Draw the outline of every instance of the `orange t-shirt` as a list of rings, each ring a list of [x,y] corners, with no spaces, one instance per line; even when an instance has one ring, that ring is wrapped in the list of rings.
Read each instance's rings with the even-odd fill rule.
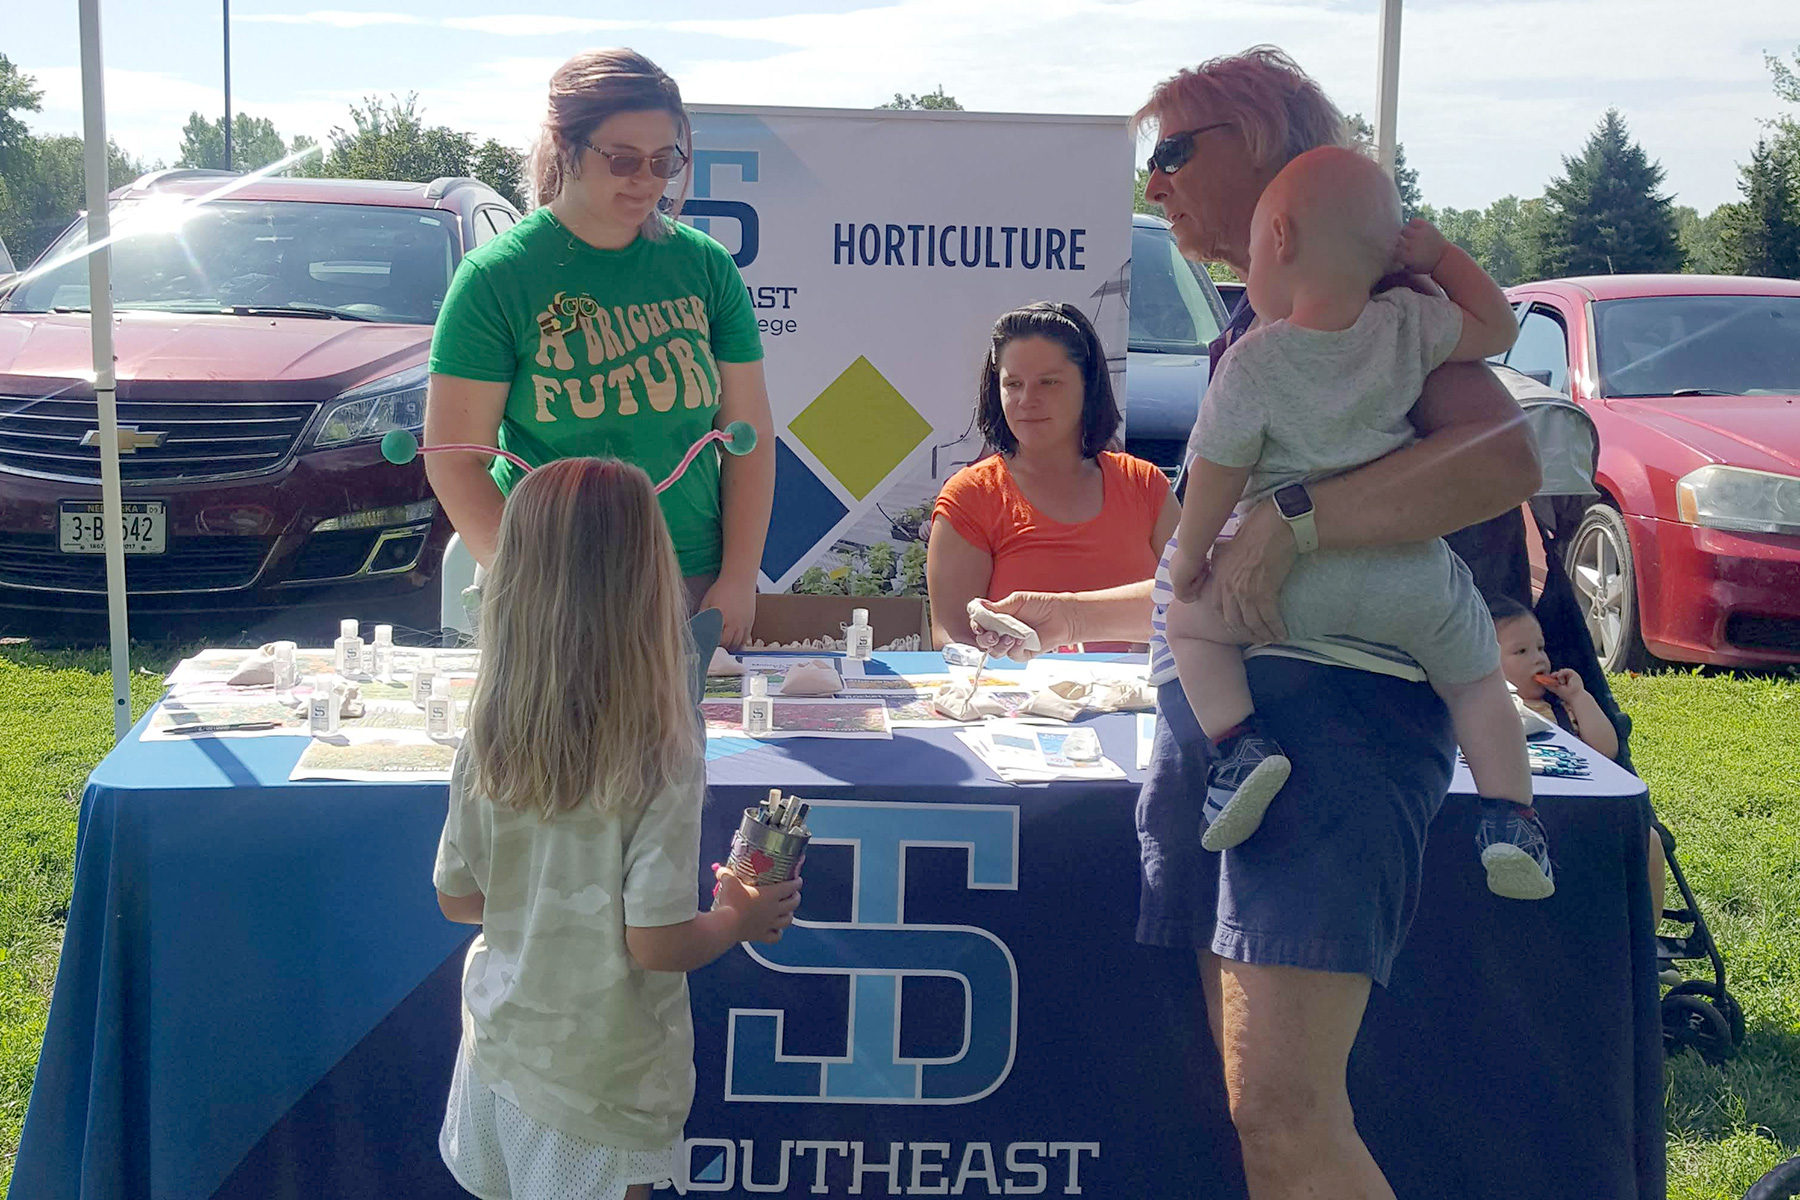
[[[957,472],[944,485],[933,509],[933,519],[944,518],[966,541],[991,555],[993,568],[985,598],[996,601],[1015,591],[1070,591],[1103,589],[1151,579],[1156,573],[1161,548],[1150,545],[1155,526],[1171,491],[1166,477],[1152,464],[1124,453],[1102,452],[1098,457],[1103,483],[1103,504],[1099,516],[1074,525],[1051,520],[1034,509],[1017,486],[1001,455],[992,455]]]

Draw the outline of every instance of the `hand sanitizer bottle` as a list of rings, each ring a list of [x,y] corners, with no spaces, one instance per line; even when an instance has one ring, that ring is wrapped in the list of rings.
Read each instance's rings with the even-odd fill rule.
[[[292,641],[279,641],[274,643],[272,671],[273,675],[272,685],[280,697],[290,697],[297,684],[296,644]]]
[[[766,675],[756,674],[748,677],[746,694],[742,702],[742,726],[745,735],[752,738],[766,736],[772,732],[773,724],[772,700],[768,694],[768,681]]]
[[[375,626],[374,637],[370,653],[367,673],[373,678],[385,681],[391,678],[393,654],[393,625],[379,624]]]
[[[340,730],[341,694],[337,687],[337,679],[332,676],[317,676],[313,678],[308,710],[310,734],[315,737],[332,736]]]
[[[873,632],[868,621],[868,610],[859,608],[853,610],[851,623],[846,630],[846,658],[854,660],[866,660],[871,657],[873,650]]]
[[[449,688],[450,680],[442,676],[435,676],[432,682],[430,695],[426,703],[426,731],[429,738],[448,739],[455,735],[455,711]]]
[[[343,619],[340,624],[340,635],[334,644],[334,664],[336,673],[341,677],[347,677],[359,673],[362,668],[363,643],[359,633],[359,622],[354,619]]]
[[[423,706],[431,698],[433,682],[436,676],[435,663],[435,655],[429,650],[421,652],[413,674],[413,682],[412,699],[414,703]]]

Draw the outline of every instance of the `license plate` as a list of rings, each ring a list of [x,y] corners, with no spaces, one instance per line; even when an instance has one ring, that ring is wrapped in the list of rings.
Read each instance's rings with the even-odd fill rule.
[[[122,528],[124,553],[130,555],[161,554],[166,551],[167,523],[167,506],[165,501],[124,502]],[[60,550],[72,554],[98,554],[104,552],[105,523],[102,503],[97,501],[62,501],[60,505]]]

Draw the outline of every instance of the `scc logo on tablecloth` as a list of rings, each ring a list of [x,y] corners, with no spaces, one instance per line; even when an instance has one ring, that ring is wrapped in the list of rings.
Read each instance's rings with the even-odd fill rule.
[[[1020,814],[1015,806],[814,802],[810,811],[811,845],[850,845],[856,857],[851,918],[848,922],[796,922],[776,945],[746,945],[753,959],[777,973],[852,975],[848,1020],[848,1057],[810,1058],[782,1053],[783,1010],[731,1009],[724,1088],[727,1101],[915,1105],[954,1105],[978,1101],[998,1088],[1011,1070],[1016,1050],[1018,978],[1011,950],[989,931],[971,926],[909,924],[904,916],[906,847],[962,848],[969,856],[968,888],[1017,890]],[[909,973],[959,978],[966,998],[966,1035],[960,1053],[950,1058],[911,1059],[898,1052],[901,981]]]

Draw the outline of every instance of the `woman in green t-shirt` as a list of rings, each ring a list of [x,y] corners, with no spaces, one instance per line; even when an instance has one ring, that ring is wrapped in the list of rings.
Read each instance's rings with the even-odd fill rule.
[[[612,456],[634,463],[661,480],[704,432],[742,419],[758,429],[759,447],[748,456],[723,459],[711,447],[660,497],[694,609],[719,608],[724,618],[723,644],[734,647],[749,637],[774,484],[773,433],[755,315],[735,263],[719,243],[673,218],[688,182],[690,125],[675,82],[646,58],[628,49],[587,51],[567,61],[551,78],[548,113],[529,169],[536,207],[520,223],[465,255],[441,309],[432,346],[424,442],[497,445],[536,465],[568,456]],[[523,472],[503,459],[453,453],[426,458],[428,477],[460,537],[483,567],[492,559],[504,496]],[[670,214],[659,210],[668,179],[682,180]]]

